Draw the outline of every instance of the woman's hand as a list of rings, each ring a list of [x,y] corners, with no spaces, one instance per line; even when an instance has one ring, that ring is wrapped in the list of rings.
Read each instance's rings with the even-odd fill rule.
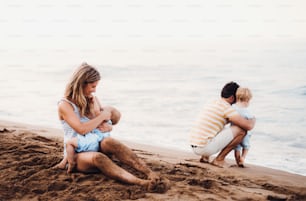
[[[98,129],[102,132],[110,132],[112,129],[112,125],[107,122],[104,122],[98,126]]]

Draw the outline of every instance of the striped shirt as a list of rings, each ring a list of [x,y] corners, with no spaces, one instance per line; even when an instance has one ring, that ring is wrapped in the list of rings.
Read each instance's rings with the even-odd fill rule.
[[[237,111],[233,108],[232,107],[229,103],[222,99],[218,99],[220,100],[215,100],[208,103],[203,109],[203,110],[195,124],[192,128],[190,134],[190,144],[192,145],[201,146],[205,146],[209,140],[215,137],[224,127],[228,122],[229,124],[229,119],[231,116],[238,115]]]

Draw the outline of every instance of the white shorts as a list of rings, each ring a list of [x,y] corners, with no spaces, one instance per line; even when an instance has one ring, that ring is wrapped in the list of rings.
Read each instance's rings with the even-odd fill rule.
[[[226,127],[213,138],[204,146],[192,146],[192,148],[195,154],[203,156],[210,156],[219,152],[220,151],[230,143],[233,139],[234,138],[233,135],[232,131],[230,127]]]

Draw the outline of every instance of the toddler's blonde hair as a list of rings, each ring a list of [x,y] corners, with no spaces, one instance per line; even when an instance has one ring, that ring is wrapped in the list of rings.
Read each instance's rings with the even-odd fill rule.
[[[251,100],[252,96],[252,94],[249,88],[241,87],[240,86],[237,90],[236,95],[236,100],[242,102],[249,102]]]

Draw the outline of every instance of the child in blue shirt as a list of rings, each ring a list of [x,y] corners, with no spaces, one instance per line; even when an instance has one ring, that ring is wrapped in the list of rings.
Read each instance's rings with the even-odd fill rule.
[[[251,119],[254,118],[254,117],[248,109],[249,103],[252,97],[252,94],[250,90],[251,89],[240,87],[237,89],[236,96],[236,102],[233,106],[234,109],[242,116],[247,119]],[[235,158],[236,162],[239,167],[244,167],[244,161],[250,147],[250,140],[251,134],[249,130],[246,135],[240,144],[239,143],[235,149]]]

